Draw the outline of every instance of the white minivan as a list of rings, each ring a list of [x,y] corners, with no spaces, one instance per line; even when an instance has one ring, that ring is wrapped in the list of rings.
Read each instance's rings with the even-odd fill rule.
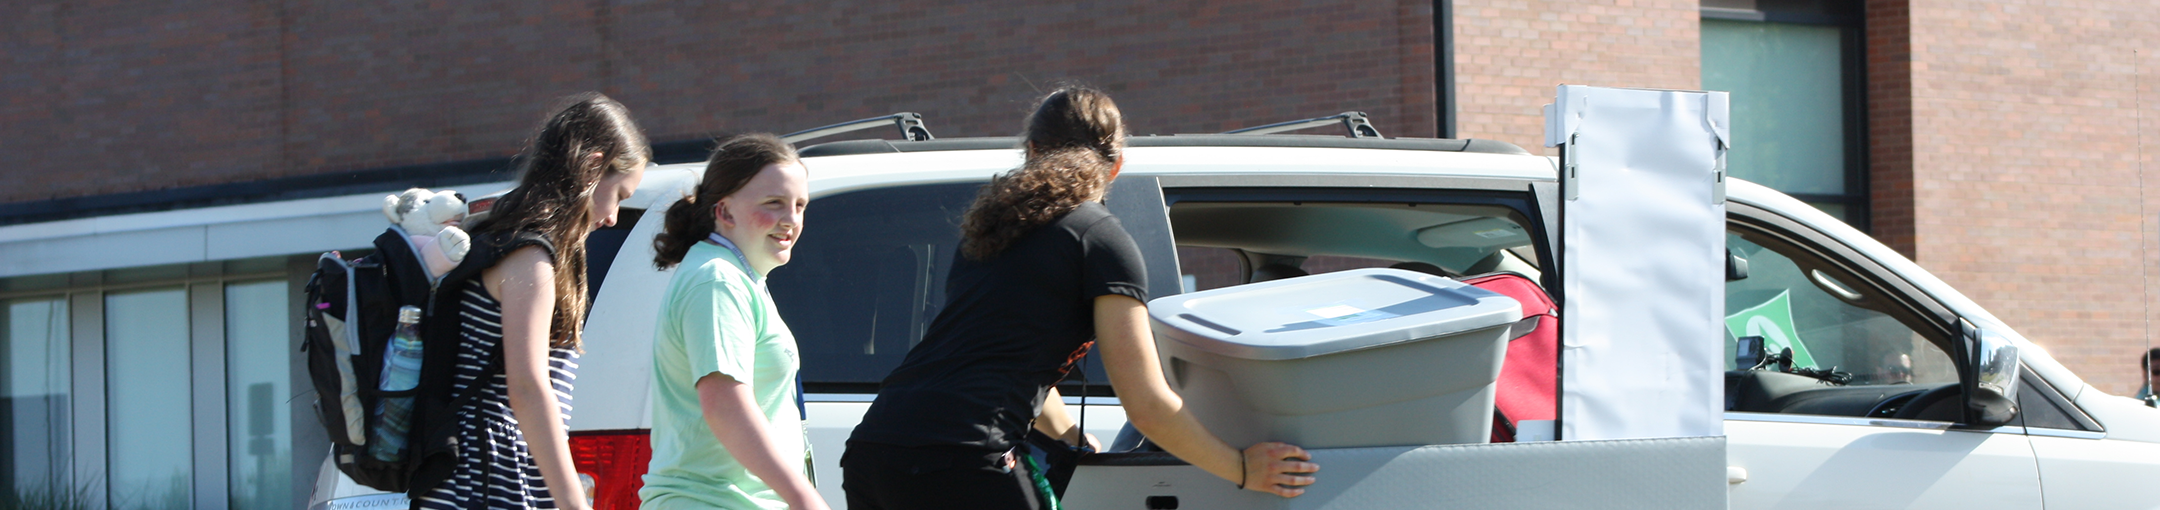
[[[1749,269],[1725,285],[1728,318],[1725,428],[1730,508],[2160,508],[2160,493],[2142,484],[2160,478],[2160,410],[2091,387],[1994,316],[1906,258],[1825,213],[1774,190],[1735,179],[1727,187],[1726,245]],[[1421,262],[1458,276],[1512,271],[1542,282],[1557,301],[1557,275],[1540,262],[1554,260],[1558,198],[1556,161],[1495,141],[1379,137],[1361,118],[1340,118],[1353,136],[1238,134],[1133,137],[1109,203],[1145,254],[1152,297],[1244,284],[1263,266],[1313,273]],[[944,302],[944,281],[959,236],[956,220],[988,178],[1021,162],[1015,138],[930,139],[910,133],[909,140],[854,140],[802,148],[813,199],[793,261],[770,275],[771,290],[800,345],[817,481],[828,502],[844,507],[838,464],[845,440],[873,399],[880,381],[919,339]],[[624,209],[620,225],[596,233],[590,242],[597,288],[575,395],[571,445],[599,509],[635,508],[637,486],[650,456],[652,331],[667,273],[653,269],[651,244],[666,207],[696,183],[702,162],[656,166]],[[1959,381],[1981,369],[1957,354],[1974,327],[2016,344],[2022,365],[2015,418],[2000,426],[1961,424],[1965,399]],[[1091,362],[1060,389],[1090,431],[1108,441],[1125,423],[1099,363]],[[374,493],[324,469],[314,508],[404,507],[402,496]],[[1744,344],[1767,335],[1795,348],[1787,365],[1749,363]],[[1450,224],[1474,224],[1456,236],[1418,234]],[[1072,497],[1065,506],[1103,509],[1111,504]],[[1527,234],[1504,239],[1475,235],[1495,228]]]

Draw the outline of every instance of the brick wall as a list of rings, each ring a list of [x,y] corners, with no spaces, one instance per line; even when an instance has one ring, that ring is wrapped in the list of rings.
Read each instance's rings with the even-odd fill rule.
[[[2102,390],[2127,395],[2139,386],[2137,356],[2151,336],[2154,271],[2160,261],[2154,214],[2160,214],[2160,177],[2148,151],[2142,170],[2138,160],[2142,134],[2156,126],[2151,73],[2160,66],[2149,45],[2160,38],[2160,14],[2143,2],[2100,2],[2065,6],[2018,0],[1913,0],[1909,1],[1912,230],[1917,261],[1980,303]]]
[[[1077,80],[1107,89],[1119,100],[1135,133],[1206,132],[1353,110],[1367,111],[1387,136],[1434,135],[1431,2],[1263,1],[1113,1],[1024,9],[1005,2],[953,1],[465,3],[206,0],[176,4],[27,1],[0,34],[0,149],[22,156],[0,169],[0,203],[146,190],[513,154],[559,96],[598,89],[628,104],[655,141],[751,130],[786,131],[904,110],[924,113],[933,132],[944,137],[1016,133],[1031,100],[1060,80]]]
[[[1454,3],[1458,124],[1459,137],[1504,140],[1538,153],[1557,154],[1554,149],[1543,149],[1542,105],[1552,101],[1557,84],[1578,84],[1617,87],[1692,89],[1700,88],[1700,4],[1694,0],[1460,0]]]
[[[1865,63],[1869,145],[1868,166],[1871,234],[1886,245],[1910,258],[1915,256],[1914,221],[1912,89],[1912,46],[1908,0],[1868,0],[1865,6],[1864,34],[1866,48]]]
[[[280,42],[274,10],[240,1],[208,0],[183,3],[103,2],[11,2],[0,39],[0,139],[0,150],[15,156],[0,169],[0,202],[70,195],[221,182],[261,176],[278,156],[280,64],[273,50]]]

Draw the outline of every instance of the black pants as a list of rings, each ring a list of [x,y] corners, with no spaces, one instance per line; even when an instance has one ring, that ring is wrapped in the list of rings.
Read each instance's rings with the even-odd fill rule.
[[[851,510],[982,509],[1039,510],[1042,505],[1031,477],[1022,463],[1007,469],[1003,454],[954,447],[904,447],[871,443],[850,442],[841,460],[843,484]]]

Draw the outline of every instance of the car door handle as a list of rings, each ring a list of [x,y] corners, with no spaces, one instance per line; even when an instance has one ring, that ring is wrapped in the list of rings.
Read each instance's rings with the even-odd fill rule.
[[[1726,473],[1728,485],[1735,485],[1747,481],[1748,477],[1746,469],[1736,466],[1728,466]]]

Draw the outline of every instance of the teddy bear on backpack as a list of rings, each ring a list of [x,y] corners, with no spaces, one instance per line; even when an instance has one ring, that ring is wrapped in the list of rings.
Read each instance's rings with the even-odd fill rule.
[[[470,237],[459,225],[467,217],[468,209],[464,196],[451,191],[434,192],[423,188],[411,188],[399,194],[386,196],[382,210],[390,222],[402,228],[412,246],[425,265],[430,278],[440,278],[464,259],[471,246]]]

